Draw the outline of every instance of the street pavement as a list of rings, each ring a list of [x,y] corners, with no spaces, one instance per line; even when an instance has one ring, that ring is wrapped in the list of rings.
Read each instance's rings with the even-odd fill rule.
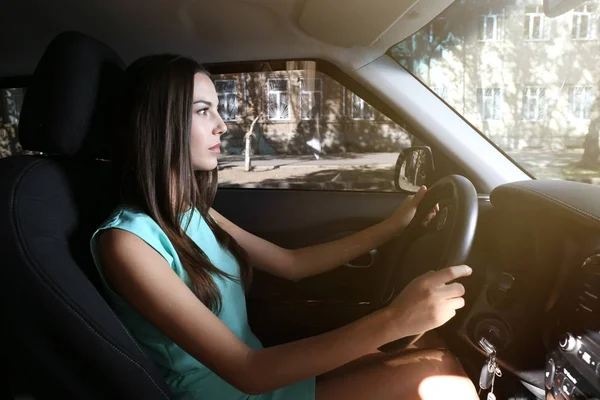
[[[318,160],[312,155],[253,155],[251,158],[251,163],[255,170],[261,170],[281,168],[325,167],[349,167],[353,166],[368,167],[377,167],[381,168],[394,166],[399,153],[346,153],[338,155],[330,155],[320,156]],[[221,155],[219,158],[219,169],[236,168],[234,169],[244,168],[244,164],[245,160],[243,155]]]

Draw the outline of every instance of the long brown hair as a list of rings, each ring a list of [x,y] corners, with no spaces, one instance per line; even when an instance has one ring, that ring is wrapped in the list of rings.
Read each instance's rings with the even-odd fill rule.
[[[190,145],[194,74],[199,73],[209,74],[200,64],[191,59],[172,55],[155,55],[141,58],[128,67],[120,106],[117,130],[121,143],[115,155],[115,163],[121,182],[121,201],[125,204],[139,208],[153,219],[165,233],[174,247],[192,283],[192,290],[203,303],[215,312],[219,312],[222,304],[221,294],[213,279],[218,276],[230,279],[235,279],[213,265],[206,255],[185,232],[182,217],[191,206],[197,209],[215,235],[219,243],[237,259],[242,283],[247,290],[252,276],[246,253],[230,235],[217,225],[208,212],[214,200],[217,188],[217,169],[210,171],[195,171],[191,162]]]

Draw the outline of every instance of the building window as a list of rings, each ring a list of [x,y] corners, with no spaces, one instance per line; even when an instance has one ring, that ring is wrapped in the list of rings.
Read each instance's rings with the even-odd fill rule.
[[[501,88],[478,88],[478,96],[481,116],[483,120],[501,120],[502,98],[502,92]]]
[[[480,32],[480,41],[495,41],[502,40],[503,24],[503,14],[494,14],[490,13],[485,15],[481,15]]]
[[[364,101],[363,99],[356,95],[357,94],[352,93],[352,118],[355,120],[374,120],[374,110],[372,106]]]
[[[268,118],[271,120],[290,120],[290,114],[289,79],[268,79],[267,83],[268,89]]]
[[[447,99],[447,87],[443,86],[432,86],[431,88],[433,92],[437,94],[442,100],[446,101]]]
[[[322,79],[300,79],[300,101],[301,119],[306,120],[319,119],[321,115],[322,101]]]
[[[592,104],[594,100],[594,91],[593,87],[572,87],[570,90],[569,101],[569,105],[572,117],[572,118],[576,119],[580,119],[589,120],[590,118]]]
[[[237,81],[234,79],[229,79],[225,80],[215,80],[214,82],[219,102],[218,107],[218,111],[224,121],[236,120],[238,117],[237,90]]]
[[[588,40],[595,39],[596,33],[596,21],[595,16],[596,8],[596,4],[586,4],[576,8],[573,12],[572,27],[572,34],[571,36],[573,40]]]
[[[546,116],[545,88],[539,87],[525,87],[523,90],[523,100],[522,119],[525,121],[537,121],[544,120]]]
[[[526,8],[525,23],[524,27],[525,27],[524,35],[526,40],[545,40],[549,37],[547,36],[548,28],[547,26],[548,22],[543,11],[543,6],[527,6]]]

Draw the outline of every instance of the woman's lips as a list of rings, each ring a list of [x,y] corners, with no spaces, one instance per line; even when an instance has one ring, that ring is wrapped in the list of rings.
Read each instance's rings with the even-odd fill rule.
[[[209,151],[216,153],[220,153],[220,147],[221,143],[219,143],[214,146],[209,148]]]

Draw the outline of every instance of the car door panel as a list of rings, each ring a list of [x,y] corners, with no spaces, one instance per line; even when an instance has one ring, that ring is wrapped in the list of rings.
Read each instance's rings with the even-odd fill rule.
[[[371,265],[367,268],[343,267],[294,283],[256,270],[251,291],[248,295],[248,309],[253,329],[264,342],[270,344],[316,334],[341,326],[369,313],[379,306],[387,273],[394,266],[389,262],[393,255],[393,241],[376,249],[376,254],[372,263],[368,253],[351,261],[356,265]],[[224,189],[219,189],[214,207],[229,219],[244,229],[285,248],[298,248],[331,241],[349,235],[381,221],[392,213],[406,196],[406,193],[305,191],[246,189]]]

